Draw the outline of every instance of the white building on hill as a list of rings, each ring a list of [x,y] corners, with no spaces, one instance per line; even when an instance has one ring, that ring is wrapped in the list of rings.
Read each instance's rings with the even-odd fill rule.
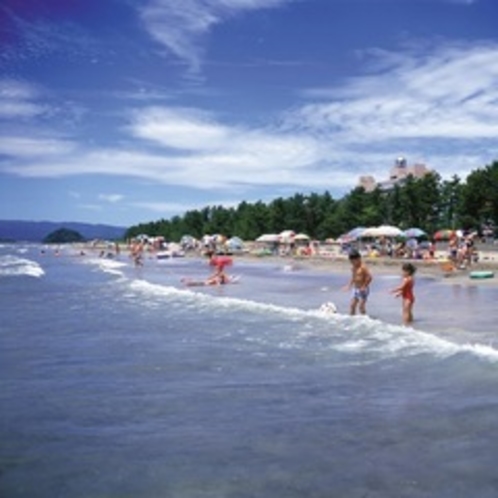
[[[366,192],[370,192],[374,190],[378,187],[382,190],[386,191],[391,190],[394,186],[403,184],[409,176],[413,176],[415,179],[419,179],[432,172],[426,165],[417,163],[412,165],[408,165],[406,159],[403,157],[398,157],[390,171],[388,179],[378,182],[370,175],[360,176],[358,186],[364,188]]]

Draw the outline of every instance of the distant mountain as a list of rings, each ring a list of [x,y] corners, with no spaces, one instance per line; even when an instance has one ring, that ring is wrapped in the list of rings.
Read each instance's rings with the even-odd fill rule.
[[[59,222],[37,221],[0,220],[0,241],[16,241],[41,242],[46,236],[52,232],[63,228],[79,232],[85,239],[90,240],[96,239],[113,240],[123,238],[125,232],[128,228],[108,225],[83,223],[77,222]]]

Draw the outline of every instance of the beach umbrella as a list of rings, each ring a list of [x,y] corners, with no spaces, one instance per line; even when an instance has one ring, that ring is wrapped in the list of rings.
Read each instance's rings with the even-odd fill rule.
[[[181,237],[180,241],[180,245],[184,248],[194,248],[196,244],[196,240],[193,236],[189,235],[186,234]]]
[[[388,225],[380,225],[382,226],[368,228],[363,231],[361,235],[362,239],[364,237],[403,237],[404,235],[402,230],[397,227]]]
[[[180,244],[184,244],[195,243],[196,239],[192,236],[188,234],[186,234],[182,236],[180,240]]]
[[[225,235],[221,234],[216,234],[212,236],[212,241],[216,243],[217,244],[223,244],[225,243],[227,239]]]
[[[358,239],[366,229],[365,227],[357,227],[340,236],[338,240],[342,242],[349,242]]]
[[[209,245],[215,241],[211,235],[209,234],[204,234],[202,238],[202,244],[205,246]]]
[[[262,235],[256,239],[256,242],[272,243],[279,242],[280,238],[280,236],[276,234],[264,234]]]
[[[297,241],[306,241],[310,240],[310,237],[307,235],[303,233],[298,233],[300,234],[295,235],[294,240]]]
[[[340,244],[349,244],[355,240],[357,240],[350,237],[346,234],[344,234],[337,239],[337,242]]]
[[[280,242],[288,243],[293,241],[295,236],[295,232],[291,230],[284,230],[279,234],[280,240]]]
[[[404,236],[410,239],[414,239],[422,237],[427,237],[427,233],[424,231],[418,228],[413,227],[408,229],[403,232]]]
[[[347,231],[346,237],[347,237],[354,240],[360,237],[361,237],[362,233],[366,230],[366,227],[361,227],[361,226],[353,229],[348,232]]]
[[[448,229],[441,229],[436,232],[435,232],[433,236],[434,240],[439,241],[444,240],[448,240],[456,236],[456,232],[454,230]]]

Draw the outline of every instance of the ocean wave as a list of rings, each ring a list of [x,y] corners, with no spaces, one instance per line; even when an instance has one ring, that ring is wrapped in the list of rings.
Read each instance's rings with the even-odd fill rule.
[[[494,362],[498,362],[498,350],[489,345],[479,344],[460,344],[452,342],[435,334],[419,330],[415,328],[389,324],[385,323],[380,320],[362,316],[348,317],[342,322],[345,330],[352,334],[348,340],[336,348],[344,352],[367,351],[387,358],[412,356],[428,354],[443,359],[463,354],[468,354]]]
[[[27,276],[39,278],[46,274],[43,269],[37,262],[31,260],[11,255],[0,256],[0,276]]]
[[[217,308],[233,310],[238,308],[245,311],[268,312],[277,313],[291,319],[306,316],[307,312],[295,307],[287,307],[238,298],[228,297],[214,296],[187,289],[181,289],[171,286],[151,283],[144,280],[135,280],[131,282],[131,287],[155,296],[171,296],[182,297],[186,300],[194,303],[197,305],[206,305]]]
[[[120,276],[124,276],[124,272],[120,269],[129,266],[125,263],[120,261],[110,259],[102,258],[91,258],[83,260],[84,263],[94,265],[104,272],[107,273]]]
[[[183,306],[198,310],[211,310],[219,313],[225,311],[232,314],[236,312],[256,313],[277,319],[281,317],[284,321],[297,323],[304,326],[286,327],[286,343],[281,343],[282,347],[301,347],[311,339],[320,339],[323,346],[344,354],[368,356],[375,361],[387,359],[428,355],[442,359],[463,355],[469,355],[492,362],[498,362],[498,350],[489,345],[479,344],[457,344],[431,333],[408,327],[390,324],[367,316],[351,316],[337,313],[331,314],[319,309],[308,310],[245,299],[207,294],[186,289],[181,289],[171,286],[151,283],[144,280],[134,280],[130,282],[131,290],[147,294],[149,305],[156,307],[158,299],[167,297],[173,300],[179,300]],[[260,340],[273,340],[263,336]]]

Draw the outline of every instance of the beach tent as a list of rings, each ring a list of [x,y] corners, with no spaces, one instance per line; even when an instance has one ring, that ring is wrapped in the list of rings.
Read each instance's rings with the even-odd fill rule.
[[[236,250],[242,250],[244,245],[243,240],[238,237],[234,236],[227,240],[226,244],[229,249],[233,251]]]

